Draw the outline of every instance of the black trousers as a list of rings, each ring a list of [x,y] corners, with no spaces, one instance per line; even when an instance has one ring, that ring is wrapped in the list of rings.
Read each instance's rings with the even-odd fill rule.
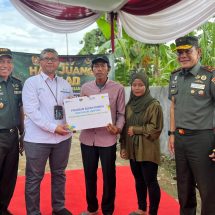
[[[198,131],[191,131],[181,135],[176,131],[175,138],[175,152],[176,166],[177,180],[178,194],[180,206],[180,215],[196,215],[196,185],[197,185],[201,198],[201,215],[215,215],[215,200],[214,196],[215,188],[215,163],[208,156],[212,153],[212,149],[215,148],[215,143],[213,131],[207,130]]]
[[[149,214],[152,215],[157,215],[160,199],[161,194],[160,192],[160,188],[157,179],[158,165],[152,162],[144,161],[140,162],[132,160],[130,160],[130,164],[133,175],[135,180],[135,184],[138,202],[138,208],[144,211],[148,210],[147,209],[147,200],[146,202],[147,196],[147,191],[148,189],[149,196],[149,200],[150,204],[149,209]]]
[[[86,196],[88,207],[88,212],[94,212],[98,210],[97,187],[97,176],[98,162],[100,158],[102,168],[103,178],[103,190],[102,201],[101,206],[103,214],[112,214],[114,210],[115,193],[116,187],[116,169],[115,165],[116,157],[116,144],[112,146],[108,147],[86,146],[88,145],[81,144],[81,150],[85,176],[86,192]]]
[[[17,130],[12,133],[0,133],[0,211],[8,208],[11,199],[14,191],[17,177],[18,166],[19,152],[19,150],[18,131]]]

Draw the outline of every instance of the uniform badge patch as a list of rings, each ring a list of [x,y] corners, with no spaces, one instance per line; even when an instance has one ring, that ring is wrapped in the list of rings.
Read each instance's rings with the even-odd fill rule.
[[[199,95],[203,96],[204,95],[204,91],[203,90],[199,90],[198,93]]]
[[[206,80],[207,79],[206,75],[202,75],[201,78],[201,80]]]
[[[196,80],[193,82],[198,83],[205,83],[201,80]]]
[[[205,84],[191,83],[191,88],[198,89],[203,89],[201,90],[205,89]]]
[[[191,90],[191,94],[194,94],[195,92],[195,90]]]
[[[4,107],[4,103],[0,102],[0,109],[3,109]]]

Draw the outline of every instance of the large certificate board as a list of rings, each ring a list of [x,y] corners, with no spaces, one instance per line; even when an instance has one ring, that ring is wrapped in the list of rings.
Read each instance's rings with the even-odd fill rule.
[[[103,127],[107,126],[108,123],[112,123],[111,113],[108,94],[97,94],[99,95],[94,95],[87,97],[86,96],[69,99],[65,99],[64,102],[65,112],[66,116],[66,120],[70,130],[79,130],[92,128]]]

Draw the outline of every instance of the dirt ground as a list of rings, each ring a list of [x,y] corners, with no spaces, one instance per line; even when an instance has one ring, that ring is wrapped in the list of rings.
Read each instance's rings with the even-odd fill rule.
[[[71,148],[69,160],[67,168],[68,170],[81,169],[83,168],[81,154],[80,148],[79,135],[77,132],[73,137],[72,139],[72,143]],[[20,156],[19,168],[18,173],[20,175],[24,175],[25,173],[25,154],[22,155],[24,156]],[[120,158],[119,153],[119,148],[117,151],[117,158],[116,165],[128,165],[128,161],[126,161]],[[48,165],[47,164],[46,171],[49,171]]]
[[[159,166],[158,179],[159,183],[162,189],[177,200],[177,191],[176,182],[174,179],[175,175],[174,166],[174,161],[172,161],[168,159],[167,160],[165,156],[162,156],[162,162],[160,168]],[[80,134],[76,133],[73,137],[72,143],[69,160],[67,168],[68,170],[81,169],[83,168],[81,155],[80,148],[80,144],[78,139]],[[25,174],[25,155],[21,156],[20,157],[19,168],[18,173],[20,176]],[[122,166],[129,165],[128,161],[121,159],[119,153],[119,145],[117,145],[117,156],[116,165],[118,166]],[[200,203],[199,196],[198,199],[198,210],[197,215],[201,214],[200,213],[200,208],[199,210]],[[47,172],[49,171],[48,164],[45,171]]]

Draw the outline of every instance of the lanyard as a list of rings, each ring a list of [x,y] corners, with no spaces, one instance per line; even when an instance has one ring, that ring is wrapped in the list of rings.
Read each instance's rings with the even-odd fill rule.
[[[56,82],[56,97],[55,95],[51,89],[49,85],[46,80],[45,81],[42,75],[41,76],[42,78],[48,87],[54,98],[58,106],[57,95],[57,85],[58,87],[57,82],[57,78],[55,78]]]

